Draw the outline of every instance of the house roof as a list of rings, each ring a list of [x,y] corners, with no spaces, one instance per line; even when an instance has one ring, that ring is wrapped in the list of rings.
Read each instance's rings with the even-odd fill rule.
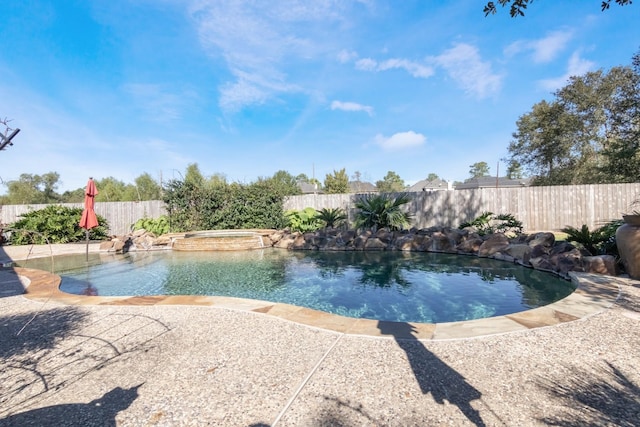
[[[305,182],[302,182],[298,184],[298,185],[303,195],[304,194],[320,194],[324,192],[322,190],[318,188],[318,185]]]
[[[515,188],[527,186],[530,186],[531,178],[515,179],[510,179],[506,177],[498,177],[500,178],[486,176],[482,177],[469,179],[462,183],[455,186],[455,189],[465,189],[488,188]]]
[[[425,179],[418,182],[411,186],[406,190],[409,192],[416,192],[434,190],[448,190],[448,182],[444,180],[440,179],[431,180],[431,181]]]
[[[368,193],[379,192],[376,186],[369,182],[359,181],[351,181],[347,184],[349,184],[349,188],[351,193]]]

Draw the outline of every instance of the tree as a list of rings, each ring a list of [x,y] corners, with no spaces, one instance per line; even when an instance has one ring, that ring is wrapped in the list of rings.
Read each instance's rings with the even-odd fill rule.
[[[140,200],[161,200],[162,189],[159,183],[149,174],[145,172],[139,176],[135,179],[135,183]]]
[[[534,1],[532,0],[498,0],[498,4],[503,7],[510,5],[510,17],[524,16],[528,5]],[[485,17],[491,14],[497,14],[497,9],[496,5],[493,1],[489,1],[484,7],[483,12],[485,13]],[[611,0],[601,0],[601,10],[604,11],[610,8]],[[614,0],[615,3],[621,6],[632,4],[632,0]]]
[[[555,98],[552,102],[542,101],[534,105],[530,112],[520,117],[516,123],[518,129],[509,145],[510,161],[517,162],[535,177],[534,184],[541,185],[582,184],[613,182],[636,182],[640,177],[640,52],[634,56],[633,67],[615,67],[607,72],[600,70],[571,77],[568,84],[554,93]]]
[[[376,186],[381,193],[390,192],[398,192],[402,191],[405,187],[404,181],[403,181],[398,174],[392,171],[388,171],[383,180],[377,181]]]
[[[507,169],[506,175],[508,179],[516,180],[518,179],[522,179],[523,175],[522,168],[519,162],[513,160],[509,162]]]
[[[349,192],[348,177],[344,168],[339,171],[334,170],[332,174],[327,174],[324,181],[324,189],[325,193],[330,194],[343,194]]]
[[[7,182],[8,194],[2,198],[4,204],[40,204],[60,202],[60,195],[56,193],[59,181],[59,174],[56,172],[49,172],[43,175],[31,174],[21,174],[18,180],[15,180]]]
[[[558,102],[549,103],[544,100],[535,105],[530,113],[520,117],[517,123],[518,131],[513,134],[514,139],[509,145],[508,149],[511,155],[511,160],[523,165],[532,175],[536,176],[540,184],[572,184],[571,168],[575,161],[571,152],[572,141],[568,136],[573,132],[566,132],[570,128],[575,128],[578,124],[566,112]]]
[[[433,173],[429,173],[426,179],[428,181],[434,181],[440,179],[440,178],[437,174]]]
[[[219,173],[214,173],[209,179],[209,184],[213,187],[223,187],[227,185],[227,178],[225,174]]]
[[[184,182],[189,183],[197,187],[201,187],[205,184],[205,179],[200,171],[197,163],[191,163],[186,167]]]
[[[283,195],[296,195],[301,193],[301,191],[296,178],[288,172],[283,170],[279,170],[270,178],[275,188],[279,190]]]
[[[113,177],[109,177],[94,181],[98,190],[98,194],[95,198],[96,202],[132,201],[136,201],[140,200],[136,187],[130,184],[127,184]]]
[[[478,162],[471,165],[470,166],[470,170],[469,172],[472,179],[487,176],[489,176],[490,169],[487,163],[483,161],[482,162]]]

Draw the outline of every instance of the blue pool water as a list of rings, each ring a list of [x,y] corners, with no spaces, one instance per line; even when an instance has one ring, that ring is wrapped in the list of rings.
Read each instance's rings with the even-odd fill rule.
[[[571,283],[553,275],[505,262],[481,258],[431,253],[375,252],[293,252],[275,249],[236,252],[182,252],[170,251],[129,253],[125,255],[92,255],[87,263],[85,255],[54,258],[54,271],[62,276],[61,290],[72,294],[95,294],[103,296],[144,295],[205,295],[237,297],[287,303],[351,317],[391,321],[433,323],[467,320],[509,314],[549,304],[570,294],[574,289]],[[28,267],[50,269],[50,265],[35,266],[32,259]],[[46,264],[50,260],[34,260]]]

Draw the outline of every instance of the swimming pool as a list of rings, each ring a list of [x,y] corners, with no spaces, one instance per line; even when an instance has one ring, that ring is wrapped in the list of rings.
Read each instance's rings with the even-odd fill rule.
[[[134,295],[209,295],[237,297],[287,303],[350,317],[403,322],[436,323],[476,319],[509,314],[546,305],[563,298],[574,291],[571,283],[553,275],[505,262],[482,258],[435,253],[399,252],[361,252],[288,251],[270,248],[259,250],[232,252],[182,252],[166,251],[129,253],[125,255],[91,255],[87,263],[85,255],[55,257],[53,270],[62,277],[61,290],[69,293],[107,296]],[[50,259],[29,260],[29,267],[51,270]]]

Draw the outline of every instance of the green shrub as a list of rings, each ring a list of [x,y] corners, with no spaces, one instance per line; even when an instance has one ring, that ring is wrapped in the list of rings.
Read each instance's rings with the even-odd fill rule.
[[[8,226],[11,233],[9,239],[10,243],[15,245],[80,242],[86,240],[86,230],[80,227],[79,223],[83,209],[66,207],[58,205],[50,205],[43,209],[32,211],[22,215],[20,220]],[[90,240],[102,240],[107,238],[107,221],[102,216],[97,215],[99,226],[90,230],[89,235]]]
[[[480,216],[469,222],[464,222],[460,224],[459,229],[470,227],[474,228],[480,236],[499,232],[506,234],[521,234],[523,230],[522,222],[518,220],[511,214],[502,214],[496,215],[491,212],[483,212]]]
[[[163,215],[158,218],[141,218],[132,226],[132,230],[138,230],[143,229],[154,234],[158,236],[168,233],[170,230],[168,217],[165,215]]]
[[[355,203],[355,207],[359,210],[356,220],[356,229],[361,227],[374,229],[387,228],[391,230],[401,229],[409,225],[411,220],[411,214],[401,211],[401,206],[407,203],[411,200],[409,195],[403,193],[395,197],[389,194],[386,193],[377,195],[366,195],[362,197]]]
[[[623,224],[623,220],[613,220],[594,230],[590,231],[588,226],[583,224],[580,229],[568,226],[560,230],[568,235],[566,239],[569,242],[574,242],[578,244],[586,250],[592,255],[601,255],[605,254],[618,256],[617,248],[615,238],[616,229]]]
[[[319,219],[318,219],[316,210],[310,207],[308,207],[300,211],[292,210],[286,211],[285,216],[288,221],[288,226],[292,231],[309,232],[318,230],[323,226],[323,222]]]
[[[323,208],[316,211],[316,218],[324,223],[324,228],[333,228],[341,226],[347,220],[347,216],[342,208]]]
[[[164,200],[170,217],[171,231],[213,230],[224,229],[271,228],[279,229],[286,226],[286,219],[282,207],[286,189],[272,179],[263,179],[251,184],[232,183],[220,182],[215,184],[199,186],[191,182],[172,180],[167,183],[164,189]]]

